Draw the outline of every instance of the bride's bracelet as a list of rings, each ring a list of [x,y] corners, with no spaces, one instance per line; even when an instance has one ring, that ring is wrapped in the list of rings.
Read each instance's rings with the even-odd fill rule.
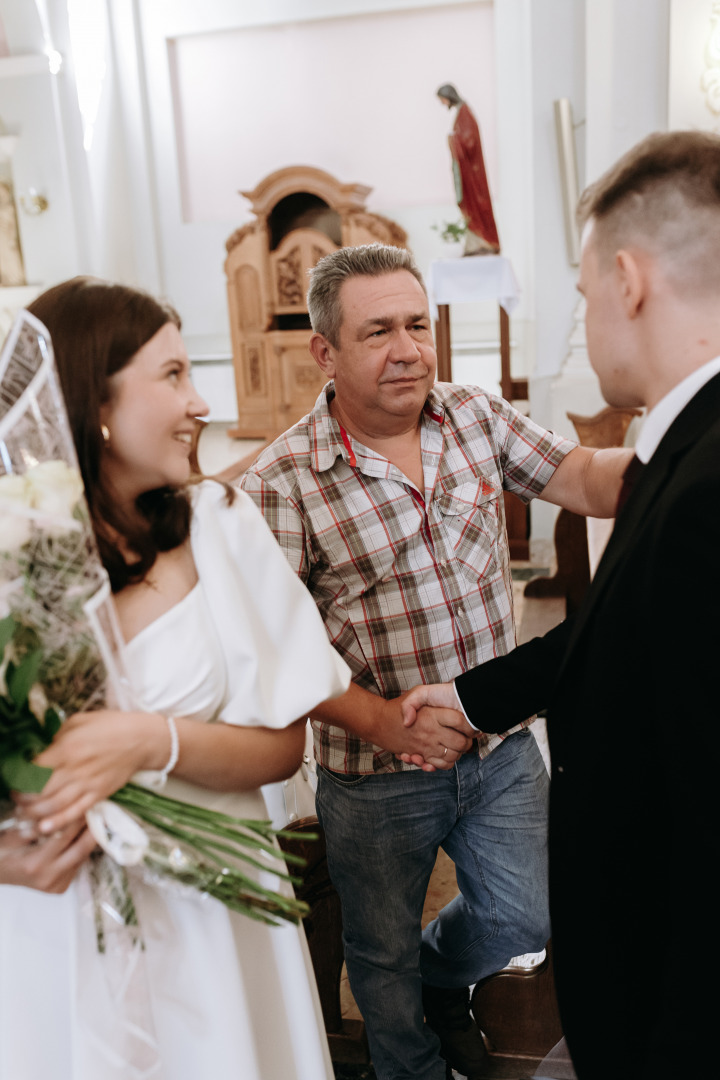
[[[170,735],[170,754],[167,762],[162,770],[141,770],[132,775],[132,782],[153,790],[160,791],[165,785],[169,775],[176,767],[179,757],[179,740],[175,718],[171,716],[164,716]]]
[[[159,771],[158,781],[160,786],[165,784],[170,773],[173,771],[177,764],[179,756],[179,740],[175,718],[169,715],[165,717],[169,731],[171,743],[170,755],[166,764],[163,769]]]

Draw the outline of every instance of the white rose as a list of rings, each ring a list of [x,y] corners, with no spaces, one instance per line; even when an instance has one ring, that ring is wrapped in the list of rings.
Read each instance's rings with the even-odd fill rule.
[[[10,502],[20,503],[26,506],[30,506],[30,495],[27,489],[25,477],[17,474],[5,474],[0,476],[0,499]]]
[[[26,474],[26,481],[31,494],[32,506],[41,513],[60,519],[72,518],[72,511],[82,495],[84,488],[79,472],[61,460],[50,460],[30,468]]]
[[[29,540],[31,531],[31,521],[23,513],[23,509],[30,506],[30,497],[24,477],[12,474],[0,476],[0,552],[13,552]]]

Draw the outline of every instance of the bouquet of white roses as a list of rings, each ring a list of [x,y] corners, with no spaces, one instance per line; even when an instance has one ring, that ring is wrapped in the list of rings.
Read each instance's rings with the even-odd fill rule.
[[[0,828],[15,825],[10,791],[39,792],[51,774],[32,760],[50,743],[66,715],[104,707],[129,708],[132,702],[121,659],[121,643],[107,575],[98,555],[47,330],[28,313],[20,313],[0,358]],[[171,881],[213,896],[232,909],[273,924],[278,918],[296,922],[308,911],[305,904],[269,889],[240,868],[241,862],[295,882],[279,868],[270,822],[240,820],[170,798],[130,783],[88,813],[89,828],[110,858],[94,859],[91,872],[95,888],[98,944],[104,948],[103,911],[127,927],[137,923],[122,866],[141,865],[153,880]]]

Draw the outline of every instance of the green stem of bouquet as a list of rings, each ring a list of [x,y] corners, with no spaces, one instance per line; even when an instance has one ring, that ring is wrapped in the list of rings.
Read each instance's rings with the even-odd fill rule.
[[[183,846],[201,856],[202,864],[186,871],[172,867],[151,844],[145,860],[148,866],[157,868],[161,864],[163,875],[169,874],[180,882],[193,886],[214,897],[233,910],[272,925],[277,925],[277,918],[296,923],[309,911],[308,906],[294,897],[287,897],[265,887],[248,877],[238,867],[229,867],[219,853],[296,884],[300,882],[298,878],[261,862],[250,855],[247,850],[270,852],[275,859],[303,866],[306,860],[292,853],[282,853],[274,847],[274,838],[293,836],[291,831],[272,829],[270,822],[236,818],[192,804],[182,802],[133,784],[128,784],[110,798],[146,824],[175,839]]]
[[[285,838],[297,837],[293,830],[274,830],[269,820],[241,819],[193,804],[174,799],[130,782],[112,796],[112,800],[138,814],[146,812],[157,814],[168,820],[176,822],[184,821],[200,829],[204,828],[213,835],[241,842],[246,846],[265,850],[274,837]],[[284,853],[285,861],[304,866],[306,861],[301,857],[292,853]],[[313,840],[318,838],[317,834],[304,834],[304,839]]]

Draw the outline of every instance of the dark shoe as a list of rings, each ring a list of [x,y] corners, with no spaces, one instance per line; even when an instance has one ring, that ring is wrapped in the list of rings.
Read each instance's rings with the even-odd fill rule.
[[[468,988],[446,989],[423,984],[423,1001],[426,1023],[440,1038],[442,1058],[456,1071],[472,1080],[487,1067],[488,1058],[481,1032],[470,1013],[470,997]]]

